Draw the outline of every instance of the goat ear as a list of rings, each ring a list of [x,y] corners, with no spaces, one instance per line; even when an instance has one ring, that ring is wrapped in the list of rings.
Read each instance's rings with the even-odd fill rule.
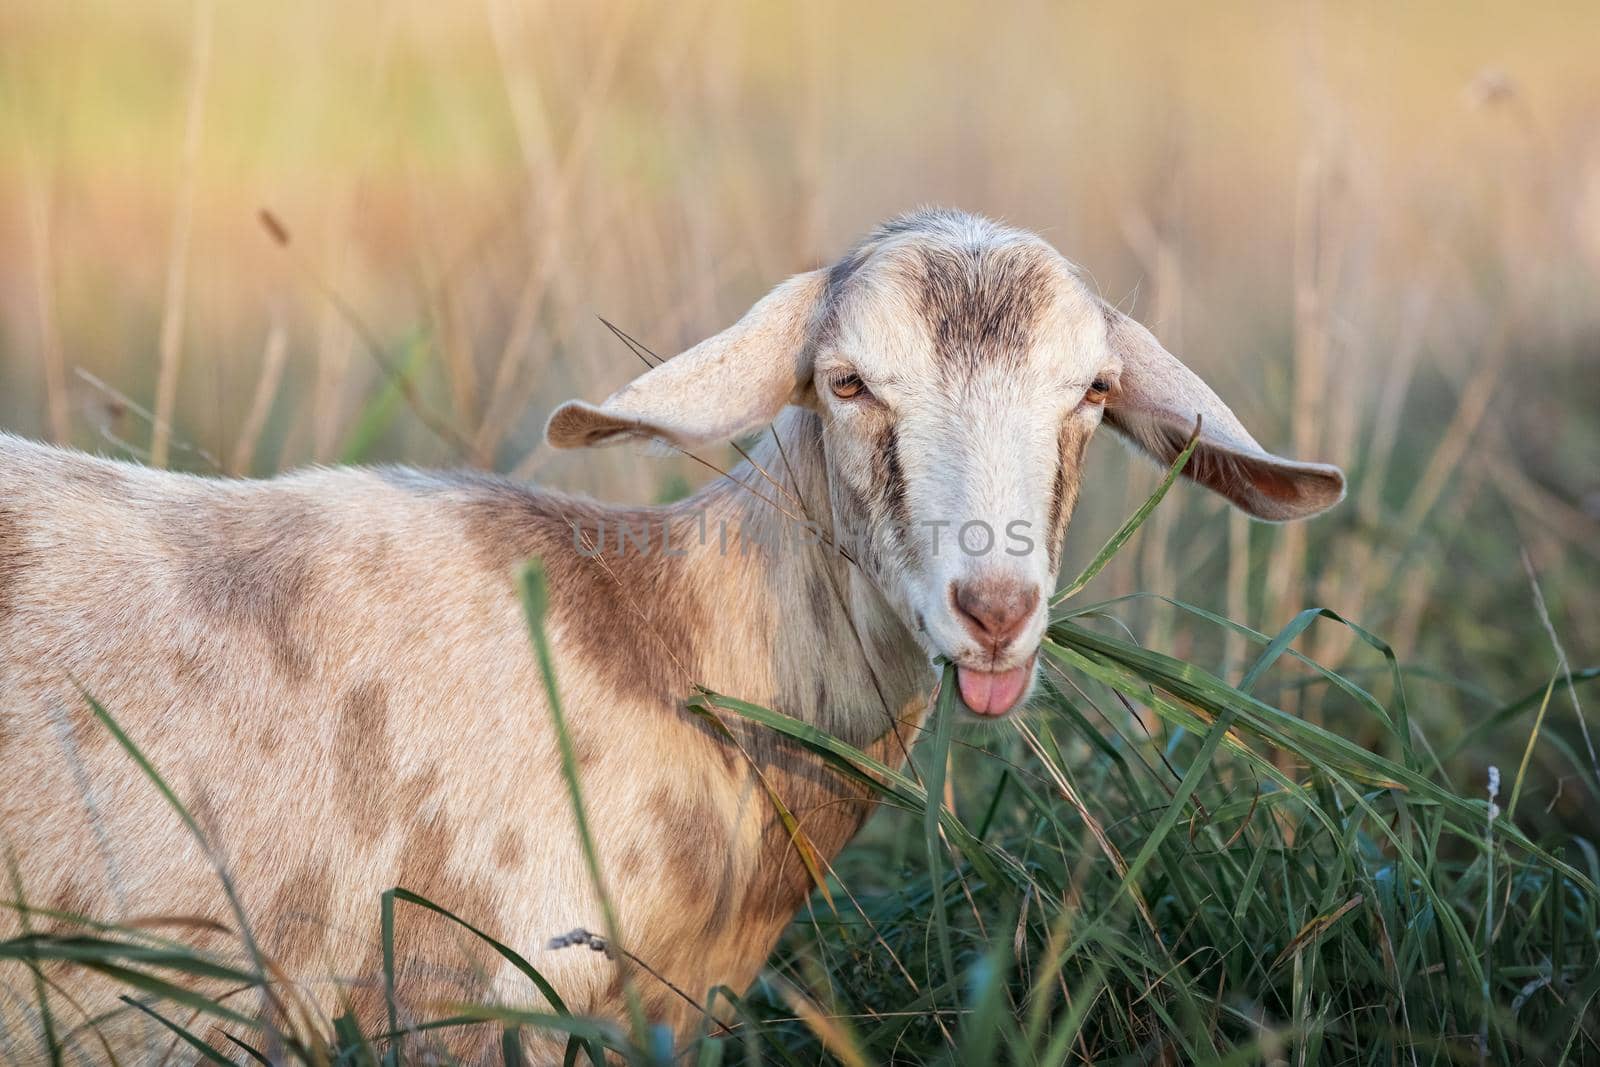
[[[827,272],[820,270],[792,277],[761,299],[734,325],[643,374],[597,406],[581,401],[569,401],[554,412],[546,427],[546,439],[557,448],[590,447],[632,441],[652,441],[687,448],[729,440],[769,422],[784,406],[798,399],[810,382],[812,361],[811,340]]]
[[[1201,423],[1200,440],[1183,473],[1258,519],[1280,522],[1309,517],[1330,508],[1345,496],[1344,474],[1337,466],[1288,460],[1266,452],[1244,428],[1230,409],[1203,381],[1163,347],[1145,327],[1107,305],[1105,310],[1110,348],[1122,363],[1120,381],[1107,402],[1105,418],[1114,429],[1158,462],[1169,466],[1185,447],[1198,418]]]

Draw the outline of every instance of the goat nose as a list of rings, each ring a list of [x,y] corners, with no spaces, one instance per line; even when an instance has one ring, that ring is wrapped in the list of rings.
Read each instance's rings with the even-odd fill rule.
[[[968,631],[989,649],[996,651],[1013,641],[1027,624],[1039,602],[1039,592],[1036,585],[987,578],[964,582],[952,582],[951,599],[957,614]]]

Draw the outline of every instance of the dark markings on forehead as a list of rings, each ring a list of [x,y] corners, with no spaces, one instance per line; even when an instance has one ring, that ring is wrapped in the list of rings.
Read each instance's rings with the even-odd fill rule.
[[[868,240],[885,240],[911,234],[920,234],[937,239],[958,240],[965,236],[975,235],[987,240],[1003,237],[1012,231],[984,217],[949,208],[929,207],[908,212],[887,220],[872,231]]]
[[[918,289],[920,309],[934,341],[936,358],[941,370],[967,369],[994,362],[1017,364],[1032,345],[1036,324],[1048,301],[1051,281],[1048,262],[1035,246],[995,248],[981,244],[963,247],[929,247],[918,249],[908,265]]]
[[[962,352],[973,361],[1026,350],[1034,321],[1048,294],[1050,252],[1039,242],[982,217],[947,209],[922,209],[893,218],[873,230],[829,269],[817,335],[819,345],[831,340],[838,327],[840,307],[864,267],[879,253],[893,251],[898,268],[914,291],[920,291],[923,312],[936,332],[942,329],[951,342],[949,350]]]
[[[818,347],[830,344],[837,332],[839,321],[839,309],[852,281],[870,258],[873,250],[873,243],[870,239],[860,243],[832,266],[829,271],[822,299],[822,307],[818,316],[815,342]]]

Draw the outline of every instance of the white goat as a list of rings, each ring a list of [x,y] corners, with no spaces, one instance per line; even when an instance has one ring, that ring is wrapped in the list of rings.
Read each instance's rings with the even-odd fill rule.
[[[514,576],[521,561],[542,556],[550,584],[550,637],[598,849],[628,950],[697,1001],[714,985],[745,989],[813,883],[766,790],[779,795],[824,859],[842,850],[870,811],[863,790],[771,732],[735,727],[737,745],[681,706],[694,684],[779,709],[898,764],[929,705],[938,654],[956,663],[963,702],[978,715],[999,716],[1027,699],[1087,440],[1103,420],[1164,464],[1204,416],[1201,444],[1185,473],[1257,517],[1281,521],[1321,512],[1343,496],[1339,470],[1269,456],[1211,391],[1139,325],[1101,301],[1043,240],[962,213],[925,211],[885,223],[835,265],[785,281],[729,329],[641,376],[601,405],[567,403],[549,420],[548,439],[562,449],[638,440],[692,450],[772,426],[748,464],[677,506],[627,511],[479,475],[322,468],[257,482],[176,475],[0,437],[0,822],[32,903],[110,921],[173,913],[235,924],[211,864],[150,783],[92,716],[84,692],[103,703],[185,799],[226,861],[262,951],[330,1013],[351,1005],[370,1032],[384,1028],[377,896],[399,884],[448,907],[527,955],[575,1012],[622,1017],[619,965],[600,953],[544,949],[553,933],[605,928],[581,858]],[[471,937],[421,909],[402,909],[397,937],[401,1012],[413,1019],[444,1001],[496,995],[538,1005],[538,995]],[[682,1032],[699,1021],[693,1005],[642,971],[637,982],[649,1016]],[[113,1004],[105,989],[69,973],[59,978],[94,1012]],[[819,537],[788,536],[800,516],[818,524]],[[238,952],[233,935],[212,933],[211,947]]]

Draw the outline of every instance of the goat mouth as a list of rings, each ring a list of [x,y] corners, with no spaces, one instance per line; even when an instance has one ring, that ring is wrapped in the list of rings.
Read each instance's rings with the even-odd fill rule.
[[[1004,715],[1019,703],[1029,687],[1037,657],[1036,653],[1019,666],[1006,671],[985,671],[977,668],[958,665],[956,671],[959,690],[963,703],[975,714],[986,717],[998,717]]]

